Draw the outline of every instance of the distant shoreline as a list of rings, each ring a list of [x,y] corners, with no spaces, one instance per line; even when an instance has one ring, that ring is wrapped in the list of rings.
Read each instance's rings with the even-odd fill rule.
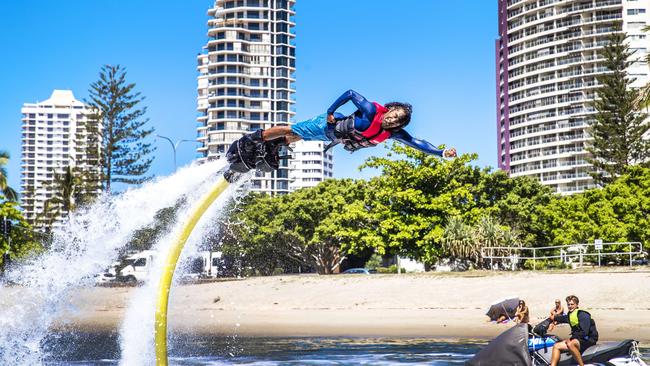
[[[650,269],[642,268],[629,270],[615,269],[581,272],[574,271],[524,272],[469,272],[456,274],[348,275],[319,276],[315,275],[294,275],[253,278],[176,286],[173,290],[170,305],[169,324],[171,332],[211,335],[236,335],[246,337],[325,337],[422,338],[449,341],[484,341],[497,335],[511,325],[488,323],[484,314],[489,304],[500,298],[516,295],[528,302],[533,325],[547,316],[554,299],[574,294],[580,298],[582,307],[590,311],[596,320],[601,340],[638,339],[644,347],[650,346]],[[79,311],[62,315],[55,328],[64,330],[70,327],[85,331],[118,331],[131,297],[138,289],[126,287],[97,287],[78,291],[71,304]],[[563,326],[555,334],[566,336],[569,327]],[[20,288],[11,288],[12,292],[20,292]]]

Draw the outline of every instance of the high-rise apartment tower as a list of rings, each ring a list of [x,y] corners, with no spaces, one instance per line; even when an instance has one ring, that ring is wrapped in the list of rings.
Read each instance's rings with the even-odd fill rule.
[[[294,109],[295,35],[294,9],[295,0],[216,0],[214,7],[208,11],[208,43],[198,57],[198,105],[197,130],[198,140],[203,144],[197,149],[201,159],[224,156],[229,145],[244,134],[262,128],[290,124],[295,113]],[[259,174],[253,182],[253,189],[273,194],[289,193],[289,164],[285,159],[280,169],[271,173]]]
[[[319,141],[297,141],[294,145],[292,154],[293,158],[290,165],[290,182],[289,184],[290,192],[301,188],[314,187],[324,180],[333,177],[333,157],[331,149],[324,153],[324,149],[327,143]]]
[[[588,172],[590,168],[586,160],[585,144],[589,141],[588,124],[596,112],[590,103],[596,96],[595,92],[599,85],[595,76],[609,71],[603,65],[603,58],[599,55],[607,41],[607,37],[614,32],[627,32],[631,49],[637,62],[628,70],[629,75],[637,79],[632,87],[639,87],[650,81],[648,65],[644,60],[650,46],[650,36],[641,30],[650,23],[650,2],[646,0],[498,0],[499,37],[496,43],[497,127],[498,167],[510,172],[511,176],[531,176],[552,187],[561,194],[579,192],[595,186]]]
[[[52,191],[57,188],[54,182],[57,176],[61,176],[68,166],[99,173],[98,167],[88,167],[87,146],[88,136],[85,124],[90,110],[83,103],[75,99],[71,90],[54,90],[50,98],[42,102],[36,103],[25,103],[22,109],[22,155],[21,162],[22,168],[21,181],[22,205],[24,209],[25,218],[37,227],[41,227],[37,219],[44,209],[46,201],[50,200],[56,193]],[[59,210],[59,216],[67,214]],[[59,224],[55,222],[53,226],[57,228]]]

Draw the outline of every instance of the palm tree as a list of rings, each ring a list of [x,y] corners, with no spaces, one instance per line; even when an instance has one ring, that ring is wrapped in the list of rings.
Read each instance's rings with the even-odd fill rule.
[[[77,205],[82,199],[81,189],[82,181],[77,171],[68,165],[63,173],[57,173],[52,184],[53,197],[44,202],[44,210],[38,215],[37,220],[38,223],[49,229],[55,221],[63,215],[69,216],[71,212],[77,208]]]
[[[64,173],[57,176],[57,182],[55,183],[59,189],[57,196],[59,202],[62,208],[62,211],[68,214],[76,209],[76,204],[78,200],[81,180],[71,167],[67,166]]]
[[[18,195],[15,190],[8,186],[7,181],[7,171],[5,167],[9,160],[10,156],[8,152],[0,150],[0,192],[4,195],[7,200],[14,201],[18,201]]]
[[[480,257],[480,247],[473,241],[471,228],[464,223],[461,217],[455,216],[450,218],[444,229],[442,244],[442,249],[445,255],[447,255],[455,259],[468,260],[474,264],[478,264]]]
[[[491,216],[483,216],[474,228],[474,239],[478,244],[480,248],[487,247],[503,247],[504,231],[498,224],[496,220]],[[508,249],[491,249],[488,254],[495,256],[503,256],[508,255]]]
[[[482,216],[476,228],[476,240],[482,243],[483,246],[490,247],[495,247],[499,246],[502,242],[503,234],[503,230],[499,226],[495,219],[490,216]]]

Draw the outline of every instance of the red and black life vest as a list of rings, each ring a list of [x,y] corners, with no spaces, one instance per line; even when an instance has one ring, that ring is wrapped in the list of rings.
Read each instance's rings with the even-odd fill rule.
[[[353,115],[337,122],[335,129],[335,134],[346,150],[353,152],[362,148],[373,147],[389,138],[392,132],[382,129],[381,126],[384,114],[389,110],[376,102],[373,102],[376,108],[376,112],[370,126],[364,131],[359,131],[354,127],[355,119]]]

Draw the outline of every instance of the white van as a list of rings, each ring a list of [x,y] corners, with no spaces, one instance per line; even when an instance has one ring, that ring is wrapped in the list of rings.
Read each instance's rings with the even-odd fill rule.
[[[120,269],[117,277],[120,281],[132,283],[141,282],[145,281],[149,272],[153,265],[155,257],[157,253],[151,250],[147,250],[127,256],[122,262],[123,267]]]
[[[187,272],[184,277],[187,278],[214,278],[218,276],[219,272],[219,268],[221,265],[222,252],[204,251],[196,253],[198,254],[188,259],[189,263],[187,267]]]

